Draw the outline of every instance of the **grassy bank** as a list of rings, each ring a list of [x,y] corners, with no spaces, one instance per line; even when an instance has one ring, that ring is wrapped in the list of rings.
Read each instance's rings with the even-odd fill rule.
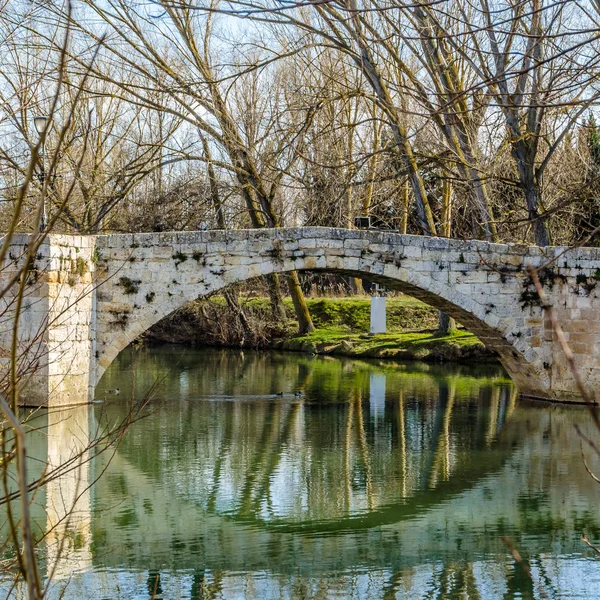
[[[389,332],[385,334],[373,335],[349,332],[343,328],[326,327],[304,336],[296,336],[276,343],[275,347],[288,350],[337,355],[378,358],[390,358],[404,360],[462,361],[471,360],[486,361],[495,360],[494,355],[486,349],[476,336],[464,330],[456,330],[445,336],[439,336],[432,331]]]
[[[461,329],[446,336],[437,336],[435,332],[438,321],[437,310],[415,299],[403,296],[387,298],[387,334],[369,336],[370,310],[370,298],[365,296],[345,298],[307,298],[316,331],[308,335],[297,336],[291,299],[286,299],[285,304],[290,320],[285,326],[273,324],[267,298],[244,298],[239,301],[249,321],[257,328],[264,327],[259,343],[249,343],[244,334],[232,335],[226,324],[233,318],[223,298],[219,296],[192,303],[160,323],[151,330],[148,340],[157,342],[186,343],[199,346],[210,345],[268,347],[294,351],[324,354],[409,360],[442,361],[492,361],[494,357],[473,334]]]

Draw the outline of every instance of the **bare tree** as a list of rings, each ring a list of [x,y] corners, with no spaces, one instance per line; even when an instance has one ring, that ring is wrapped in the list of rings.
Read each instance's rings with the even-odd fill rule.
[[[125,1],[113,1],[105,8],[95,3],[83,3],[90,12],[103,20],[111,31],[106,44],[106,51],[124,66],[124,70],[136,76],[119,77],[101,64],[94,69],[94,77],[119,87],[123,96],[135,105],[162,111],[179,118],[207,136],[217,146],[212,158],[208,159],[203,149],[196,154],[186,153],[185,160],[194,159],[225,167],[235,176],[246,205],[251,224],[255,227],[278,227],[281,222],[274,205],[273,190],[260,171],[256,148],[249,147],[242,128],[231,111],[228,88],[240,77],[235,73],[222,74],[223,68],[213,63],[210,44],[213,39],[213,19],[167,3],[161,3],[162,17],[159,26],[150,13],[152,6],[143,6],[138,10]],[[301,332],[313,329],[309,313],[300,288],[297,274],[293,272],[287,277]],[[90,40],[98,40],[98,35],[82,19],[73,24],[79,34]],[[277,278],[273,276],[271,288],[275,308],[283,315]],[[162,52],[157,49],[168,45],[168,51]],[[71,54],[72,61],[78,61],[77,54]],[[170,102],[161,101],[166,96]]]

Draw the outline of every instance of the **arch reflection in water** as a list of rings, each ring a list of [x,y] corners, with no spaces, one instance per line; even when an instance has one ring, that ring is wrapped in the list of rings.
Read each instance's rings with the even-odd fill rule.
[[[600,491],[584,470],[572,423],[589,429],[585,412],[572,408],[541,409],[520,403],[501,369],[388,364],[296,355],[223,351],[207,352],[162,348],[139,352],[129,351],[106,373],[105,388],[121,387],[122,394],[103,409],[112,421],[121,417],[134,380],[140,394],[156,380],[165,378],[148,417],[132,427],[91,497],[89,566],[82,560],[66,595],[76,599],[102,586],[109,597],[150,597],[159,576],[162,598],[322,598],[334,596],[365,598],[440,598],[587,597],[600,586],[600,576],[590,553],[578,540],[583,526],[592,537],[600,528],[594,509]],[[501,540],[507,534],[531,561],[534,583],[521,575]],[[97,472],[105,468],[106,457],[98,456],[92,467]]]

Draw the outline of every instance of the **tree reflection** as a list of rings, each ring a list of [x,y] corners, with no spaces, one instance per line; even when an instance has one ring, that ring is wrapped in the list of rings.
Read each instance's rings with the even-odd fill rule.
[[[169,410],[161,409],[147,420],[159,443],[149,446],[141,440],[148,435],[148,427],[132,432],[124,442],[120,452],[147,473],[164,481],[185,470],[188,463],[198,464],[198,471],[207,476],[185,479],[186,494],[200,501],[209,512],[244,520],[291,523],[326,522],[376,512],[393,522],[404,513],[409,518],[413,513],[403,499],[424,495],[428,502],[436,501],[425,494],[447,484],[443,494],[460,492],[452,478],[480,477],[483,470],[472,462],[472,450],[491,445],[508,411],[509,387],[503,384],[503,373],[491,370],[489,378],[462,377],[456,370],[424,368],[396,370],[356,361],[318,360],[302,357],[269,359],[264,353],[217,353],[204,356],[200,368],[181,364],[186,371],[186,402],[176,401],[176,410],[186,413],[184,419],[173,418]],[[140,380],[150,371],[154,377],[165,377],[164,405],[182,394],[179,376],[168,371],[168,366],[152,354],[143,357]],[[127,374],[120,372],[122,390],[127,386]],[[383,378],[383,388],[374,392],[372,386]],[[304,391],[300,400],[292,393],[300,389]],[[106,385],[115,385],[108,372]],[[211,373],[208,385],[203,375]],[[181,489],[181,481],[171,483]]]
[[[145,383],[162,376],[165,382],[149,416],[131,429],[94,494],[90,554],[94,568],[144,569],[148,594],[159,572],[162,595],[167,595],[168,576],[184,571],[191,598],[224,598],[238,596],[241,590],[254,590],[249,597],[315,598],[335,596],[368,598],[535,598],[538,589],[518,570],[501,542],[502,534],[523,532],[521,543],[536,562],[536,577],[559,599],[564,574],[546,567],[542,554],[552,546],[567,557],[581,551],[576,529],[583,518],[589,531],[598,524],[585,510],[594,493],[569,432],[578,413],[561,409],[545,411],[520,403],[501,371],[482,369],[478,376],[468,369],[406,366],[246,352],[179,353],[127,353],[106,375],[105,387],[121,387],[126,398],[133,371],[142,390]],[[115,418],[125,409],[117,400],[104,409]],[[105,467],[100,456],[95,470]],[[539,487],[549,495],[540,498]]]

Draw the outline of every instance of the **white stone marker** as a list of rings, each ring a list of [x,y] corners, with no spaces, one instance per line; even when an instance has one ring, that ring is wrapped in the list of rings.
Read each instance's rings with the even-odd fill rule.
[[[386,298],[381,296],[372,296],[371,299],[370,328],[370,333],[375,334],[386,333]]]

